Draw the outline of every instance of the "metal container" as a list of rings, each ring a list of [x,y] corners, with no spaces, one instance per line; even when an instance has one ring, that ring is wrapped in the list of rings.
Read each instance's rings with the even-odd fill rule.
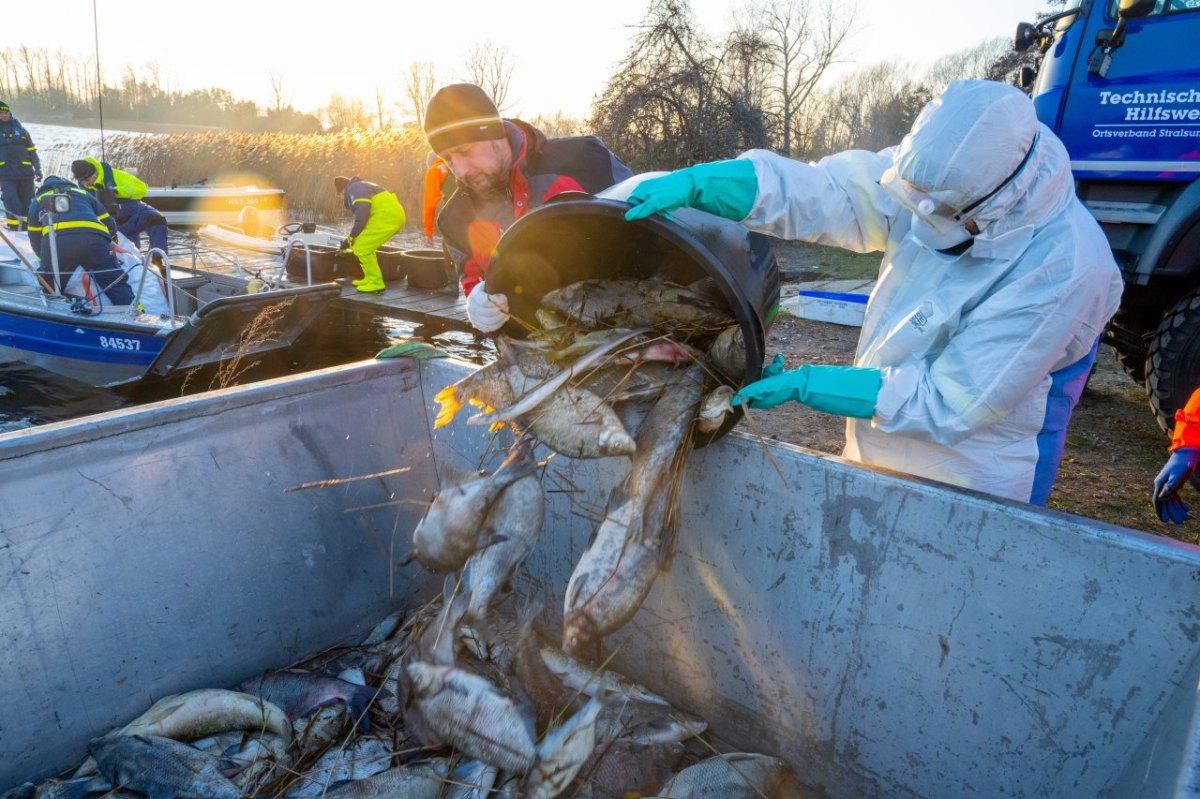
[[[655,276],[684,286],[706,277],[714,279],[734,319],[742,327],[746,350],[746,369],[739,386],[759,380],[765,353],[765,334],[779,307],[780,276],[774,253],[766,237],[750,232],[737,223],[692,209],[678,209],[668,219],[658,215],[631,223],[623,219],[629,205],[621,199],[644,175],[629,179],[596,197],[574,194],[531,211],[516,222],[501,237],[487,274],[487,291],[507,295],[513,316],[531,321],[545,293],[582,280],[602,278],[646,279]]]
[[[692,457],[683,483],[678,549],[633,621],[604,644],[613,666],[709,721],[712,743],[785,756],[816,794],[833,799],[916,797],[1197,797],[1200,784],[1197,685],[1200,680],[1200,547],[862,466],[790,446],[759,441],[734,432]],[[494,467],[501,456],[489,436],[462,420],[432,432],[431,395],[472,368],[462,362],[382,360],[331,369],[0,435],[0,779],[0,789],[57,773],[82,759],[88,739],[129,721],[166,693],[225,686],[337,644],[355,642],[388,612],[425,603],[441,585],[407,559],[412,529],[446,468]],[[595,525],[586,508],[602,502],[628,466],[624,458],[583,461],[555,458],[545,479],[573,490],[548,493],[545,532],[520,573],[516,590],[554,610]],[[317,481],[365,475],[378,477],[305,490],[286,490]]]

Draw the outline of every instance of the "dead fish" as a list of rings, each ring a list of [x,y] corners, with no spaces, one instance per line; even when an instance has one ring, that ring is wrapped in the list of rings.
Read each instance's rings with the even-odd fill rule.
[[[409,664],[407,670],[412,682],[417,706],[429,726],[444,740],[469,757],[483,761],[508,771],[524,773],[531,767],[536,754],[531,721],[521,716],[514,701],[486,679],[460,668],[434,665],[417,661]]]
[[[374,626],[361,645],[368,647],[377,646],[389,640],[403,628],[408,615],[406,609],[402,608],[390,614]]]
[[[387,770],[367,778],[342,783],[326,791],[323,795],[332,799],[440,799],[450,772],[450,759],[438,758],[424,763],[407,765]]]
[[[241,799],[243,792],[222,774],[217,760],[189,745],[164,737],[135,734],[101,737],[89,743],[89,752],[96,760],[99,770],[114,786],[139,792],[153,799]]]
[[[86,799],[114,794],[131,795],[124,792],[115,792],[110,782],[102,775],[94,775],[89,777],[66,780],[48,780],[36,786],[32,783],[24,783],[11,789],[0,796],[0,799]]]
[[[625,739],[617,739],[606,743],[598,743],[592,755],[580,771],[580,779],[589,785],[595,799],[626,799],[630,796],[655,796],[658,788],[675,773],[686,752],[684,744],[677,742],[642,744]]]
[[[563,792],[579,772],[581,768],[594,749],[596,737],[596,721],[603,705],[593,697],[585,706],[558,727],[550,731],[538,746],[536,759],[526,779],[526,790],[525,795],[527,799],[553,799]]]
[[[529,434],[558,453],[570,458],[583,459],[633,455],[636,449],[635,441],[610,405],[590,391],[570,386],[564,386],[538,408],[522,420],[528,427]]]
[[[746,357],[744,335],[741,325],[733,325],[726,328],[720,333],[709,347],[708,352],[708,360],[714,370],[729,380],[740,383],[746,377]]]
[[[674,799],[801,799],[808,794],[799,783],[789,765],[784,760],[760,754],[746,753],[729,753],[707,759],[687,768],[670,778],[659,790],[657,795]]]
[[[479,623],[485,621],[496,597],[531,551],[541,532],[544,520],[545,498],[541,483],[535,474],[515,482],[505,488],[490,510],[482,533],[485,540],[496,542],[472,553],[463,569],[462,577],[468,599],[467,616]]]
[[[480,536],[488,512],[502,491],[514,482],[536,472],[537,462],[532,458],[532,443],[523,439],[516,443],[502,464],[493,474],[483,473],[461,482],[445,485],[437,494],[413,533],[416,556],[427,569],[437,573],[458,570],[471,554],[484,543]]]
[[[466,614],[469,606],[469,597],[460,590],[460,582],[455,575],[451,574],[444,579],[442,602],[438,613],[431,623],[420,633],[417,649],[418,657],[436,665],[454,665],[459,626]]]
[[[578,658],[594,651],[602,637],[620,628],[635,614],[650,589],[666,554],[664,528],[669,503],[674,497],[671,481],[679,478],[671,466],[687,444],[686,435],[698,407],[703,376],[702,366],[690,366],[683,381],[654,405],[639,429],[637,452],[626,480],[612,491],[606,515],[573,572],[564,599],[562,650]]]
[[[335,703],[344,703],[361,733],[369,730],[367,707],[377,693],[376,689],[351,683],[338,678],[317,675],[307,671],[295,669],[284,669],[265,673],[261,676],[244,681],[237,687],[242,691],[255,696],[280,708],[293,723],[308,716],[319,709]]]
[[[641,702],[610,702],[603,710],[597,722],[597,735],[599,740],[607,742],[619,739],[642,745],[681,742],[701,734],[707,729],[707,722],[703,719],[673,707]]]
[[[542,348],[516,342],[500,334],[496,339],[497,359],[438,392],[433,399],[440,404],[433,428],[438,429],[449,423],[463,407],[469,404],[487,410],[509,406],[519,397],[559,371],[549,360],[549,353]]]
[[[499,774],[499,770],[495,766],[476,760],[462,762],[454,768],[448,779],[449,784],[445,794],[445,799],[489,799],[493,793],[492,788]]]
[[[644,535],[643,512],[632,500],[626,500],[618,509],[609,511],[588,548],[581,557],[570,579],[564,599],[562,650],[571,656],[588,659],[594,658],[600,639],[618,629],[634,616],[650,589],[665,556],[660,537]],[[650,498],[652,505],[656,500],[665,507],[666,497]]]
[[[579,282],[543,295],[542,305],[588,328],[603,326],[649,326],[659,329],[682,328],[715,329],[729,325],[729,314],[699,295],[685,288],[654,280],[621,280],[599,279]]]
[[[542,381],[533,387],[523,392],[519,392],[514,382],[514,393],[520,393],[520,399],[506,407],[498,409],[493,413],[477,415],[468,419],[468,424],[481,424],[515,420],[533,410],[545,402],[572,378],[590,368],[615,349],[630,340],[648,331],[648,327],[628,331],[593,349],[557,374]],[[506,374],[512,375],[512,369],[507,369]]]
[[[571,657],[556,647],[545,646],[540,649],[541,659],[549,669],[567,688],[591,696],[615,696],[631,701],[655,704],[665,707],[671,707],[665,699],[632,680],[614,671],[594,668],[586,665]]]
[[[271,702],[247,693],[220,689],[203,689],[165,697],[157,702],[135,720],[113,732],[108,736],[127,736],[131,735],[156,736],[188,741],[232,730],[268,731],[290,742],[292,733],[291,724],[283,710]]]
[[[248,733],[241,731],[231,731],[192,742],[192,746],[217,758],[221,765],[222,773],[244,791],[252,793],[279,765],[289,765],[287,754],[288,746],[280,737],[267,733]]]
[[[727,418],[733,411],[731,400],[735,393],[733,387],[726,385],[721,385],[712,390],[703,400],[697,418],[697,429],[702,433],[712,433],[719,429]]]
[[[288,799],[301,799],[305,797],[321,796],[328,788],[340,782],[364,779],[388,770],[391,766],[393,744],[387,740],[371,737],[360,737],[344,746],[335,746],[319,758],[315,764],[305,769],[303,778],[294,784],[286,795]]]
[[[609,343],[618,338],[633,344],[640,343],[637,338],[629,339],[625,338],[631,331],[625,328],[603,328],[601,329],[578,333],[570,344],[548,353],[550,360],[557,362],[570,361],[592,351],[598,347]]]

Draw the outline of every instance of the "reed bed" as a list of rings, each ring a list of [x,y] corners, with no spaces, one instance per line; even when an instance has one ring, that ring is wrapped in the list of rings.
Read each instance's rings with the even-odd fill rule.
[[[272,187],[286,190],[291,219],[330,223],[349,218],[331,182],[336,175],[355,176],[382,185],[396,194],[407,213],[406,228],[419,228],[423,182],[428,146],[422,132],[412,127],[379,131],[356,130],[327,134],[299,134],[230,132],[182,133],[157,136],[118,136],[107,147],[108,161],[118,168],[135,168],[139,176],[151,185],[195,184],[201,182]]]

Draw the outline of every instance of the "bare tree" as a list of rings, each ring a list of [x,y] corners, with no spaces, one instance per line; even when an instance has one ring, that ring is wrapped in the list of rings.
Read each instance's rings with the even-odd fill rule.
[[[594,104],[590,127],[602,136],[620,157],[635,170],[673,168],[702,161],[731,157],[741,150],[769,144],[761,109],[748,105],[737,91],[729,90],[722,62],[709,38],[698,28],[687,0],[653,0],[624,59]]]
[[[438,81],[434,65],[430,62],[411,62],[404,75],[404,104],[397,103],[405,114],[413,120],[418,128],[423,128],[425,111],[429,101],[438,87]]]
[[[385,101],[385,89],[381,86],[376,86],[374,90],[374,98],[377,127],[382,130],[391,126],[392,121],[390,112],[386,110],[388,105]]]
[[[552,138],[575,136],[583,135],[587,132],[582,120],[567,115],[559,111],[552,115],[539,115],[529,120],[529,123],[544,133],[547,137]]]
[[[865,149],[876,151],[897,144],[908,131],[919,110],[930,97],[930,92],[912,67],[894,59],[865,67],[842,78],[826,90],[815,93],[810,102],[810,110],[800,117],[807,124],[797,129],[796,148],[799,155],[809,159],[848,149]]]
[[[502,113],[511,105],[509,95],[511,79],[515,63],[512,55],[507,47],[486,40],[473,45],[468,52],[465,64],[468,80],[484,90]]]
[[[372,120],[361,99],[347,99],[339,93],[335,93],[326,107],[322,109],[321,116],[325,119],[327,130],[334,131],[357,128],[362,129],[369,128]]]
[[[761,39],[766,43],[772,71],[770,90],[773,96],[773,109],[780,121],[780,150],[789,155],[793,146],[793,129],[795,121],[829,67],[836,62],[852,30],[857,13],[855,2],[842,3],[831,0],[774,0],[770,2],[757,2],[750,6],[750,18]]]
[[[269,72],[271,85],[272,99],[271,111],[281,112],[285,106],[290,105],[290,93],[285,91],[284,84],[284,78],[282,74],[273,70]]]

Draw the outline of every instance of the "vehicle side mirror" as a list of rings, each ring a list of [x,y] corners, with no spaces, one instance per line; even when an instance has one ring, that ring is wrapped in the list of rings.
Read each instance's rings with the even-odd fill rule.
[[[1156,0],[1119,0],[1118,11],[1118,19],[1134,19],[1144,17],[1150,14],[1154,9],[1156,5]]]
[[[1018,24],[1014,38],[1014,49],[1018,52],[1023,52],[1035,44],[1037,37],[1036,28],[1032,23],[1022,22]]]

